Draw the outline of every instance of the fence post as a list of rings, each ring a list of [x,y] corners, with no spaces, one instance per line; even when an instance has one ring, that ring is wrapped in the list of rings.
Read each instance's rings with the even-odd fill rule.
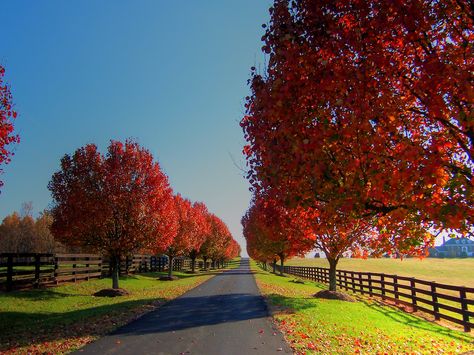
[[[76,267],[76,257],[74,257],[72,258],[74,263],[73,265],[73,269],[77,268]],[[76,272],[77,271],[73,270],[74,282],[76,282]]]
[[[466,291],[463,289],[461,289],[460,292],[461,305],[463,321],[464,331],[466,332],[470,332],[471,328],[470,326],[469,319],[468,306],[466,298]]]
[[[372,297],[373,295],[372,280],[371,273],[368,273],[368,277],[369,291],[369,296]]]
[[[415,282],[415,278],[411,278],[410,281],[411,294],[411,298],[413,310],[415,313],[417,310],[417,306],[416,291],[415,286],[416,288]]]
[[[35,276],[34,287],[37,288],[39,287],[40,279],[40,254],[35,254]]]
[[[355,292],[355,283],[354,278],[355,280],[354,272],[352,271],[349,273],[351,274],[351,278],[352,292]]]
[[[13,255],[9,254],[7,257],[7,278],[6,289],[7,291],[11,291],[13,288]]]
[[[87,275],[86,279],[88,282],[90,278],[89,275],[90,271],[89,266],[90,268],[90,263],[87,262],[91,259],[90,258],[88,255],[86,258],[86,264],[85,264],[87,269],[86,271],[86,275]]]
[[[103,259],[101,254],[100,256],[99,262],[98,266],[100,267],[98,267],[100,271],[100,277],[101,279],[104,275],[103,274]]]
[[[386,299],[385,298],[385,275],[383,274],[382,273],[380,277],[381,279],[381,288],[382,300]]]
[[[362,277],[362,272],[359,272],[358,277],[359,277],[360,289],[361,294],[364,295],[364,291]]]
[[[58,282],[59,283],[57,278],[58,276],[59,259],[57,254],[55,254],[54,259],[54,278],[57,286]]]
[[[397,301],[399,299],[398,286],[398,279],[397,275],[395,275],[393,276],[394,288],[394,297]]]
[[[432,295],[433,307],[434,312],[435,320],[440,320],[439,308],[438,299],[436,291],[436,287],[435,282],[432,282],[431,285],[431,291]]]

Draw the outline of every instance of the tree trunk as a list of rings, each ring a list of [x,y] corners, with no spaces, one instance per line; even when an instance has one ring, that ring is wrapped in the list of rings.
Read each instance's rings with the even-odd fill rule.
[[[173,263],[174,257],[170,255],[168,255],[168,277],[171,278],[172,276],[173,267]]]
[[[205,271],[209,270],[207,268],[207,262],[208,258],[205,256],[203,256],[204,268]]]
[[[276,271],[276,261],[277,263],[276,258],[274,258],[273,261],[273,272],[275,275]]]
[[[330,264],[329,273],[329,290],[332,291],[336,291],[336,268],[338,261],[338,259],[328,258],[329,266]]]
[[[279,255],[280,259],[280,276],[283,276],[284,262],[284,254],[281,254]]]
[[[111,256],[112,270],[112,288],[114,289],[118,289],[119,287],[119,281],[120,261],[120,257],[115,256]]]
[[[191,263],[192,273],[195,273],[195,267],[196,261],[196,257],[192,257],[191,259]]]

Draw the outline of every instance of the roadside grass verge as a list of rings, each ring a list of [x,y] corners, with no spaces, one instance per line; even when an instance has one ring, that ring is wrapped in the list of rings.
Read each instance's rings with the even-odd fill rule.
[[[255,272],[257,283],[262,293],[266,298],[274,318],[296,354],[352,354],[357,353],[384,354],[455,354],[474,349],[474,337],[468,334],[440,326],[371,299],[355,295],[357,302],[346,302],[334,300],[314,299],[313,294],[327,287],[308,281],[302,284],[292,282],[295,278],[290,276],[282,277],[263,271],[252,261],[252,268]]]
[[[339,262],[337,268],[341,270],[357,271],[362,272],[372,272],[390,274],[395,274],[401,276],[413,277],[429,281],[434,281],[445,284],[470,287],[474,287],[474,258],[426,258],[422,259],[416,258],[393,259],[387,258],[371,258],[367,259],[343,258]],[[294,266],[319,267],[329,268],[329,265],[326,258],[295,258],[290,260],[285,264]]]
[[[172,272],[181,279],[174,281],[160,281],[156,279],[168,273],[160,272],[131,275],[120,278],[120,287],[127,289],[131,294],[127,296],[111,298],[92,296],[95,292],[111,286],[111,278],[106,278],[68,284],[45,289],[0,293],[0,354],[60,354],[72,351],[102,336],[177,297],[207,280],[223,269],[193,274],[181,272]],[[238,259],[229,264],[228,268],[238,267]]]

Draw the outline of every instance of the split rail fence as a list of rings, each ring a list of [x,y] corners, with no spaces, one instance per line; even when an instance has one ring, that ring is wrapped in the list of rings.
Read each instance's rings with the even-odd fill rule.
[[[410,307],[414,311],[421,311],[433,315],[436,321],[443,319],[455,323],[464,327],[464,331],[469,332],[474,326],[474,288],[469,287],[449,285],[415,278],[381,273],[361,272],[342,270],[337,270],[336,274],[337,284],[339,288],[356,292],[373,297],[379,297],[392,302]],[[317,267],[283,266],[283,273],[292,275],[322,283],[329,284],[329,269]],[[276,264],[276,269],[280,272],[281,266]]]
[[[92,278],[98,278],[110,275],[111,268],[108,259],[97,254],[40,254],[24,253],[20,254],[6,253],[0,253],[0,290],[10,291],[16,289],[25,289],[57,284],[65,282],[74,282],[80,280],[88,280]],[[168,260],[166,256],[140,255],[138,254],[121,259],[120,272],[122,274],[163,271],[168,270]],[[173,270],[178,271],[190,267],[191,260],[182,258],[175,258],[173,264]]]

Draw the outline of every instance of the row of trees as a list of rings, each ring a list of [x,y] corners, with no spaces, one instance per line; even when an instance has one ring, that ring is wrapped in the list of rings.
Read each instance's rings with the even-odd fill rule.
[[[244,148],[254,200],[243,221],[249,254],[258,259],[267,260],[279,255],[289,256],[316,247],[324,251],[330,264],[330,290],[336,290],[335,272],[338,259],[347,251],[363,256],[391,253],[423,256],[437,234],[443,232],[469,234],[473,230],[474,207],[474,9],[468,0],[427,1],[415,0],[409,2],[377,0],[362,1],[304,0],[276,0],[270,11],[271,20],[265,32],[263,51],[268,54],[268,66],[263,74],[252,68],[251,95],[246,98],[247,115],[240,121],[248,144]]]
[[[178,194],[174,195],[167,178],[150,152],[131,140],[123,142],[111,141],[106,154],[101,154],[96,145],[90,144],[78,149],[71,155],[65,155],[61,160],[61,169],[54,174],[48,186],[53,198],[53,206],[51,211],[53,218],[52,231],[56,239],[67,245],[79,247],[109,256],[112,264],[113,289],[119,289],[118,278],[121,257],[138,252],[165,254],[170,258],[169,277],[171,277],[173,259],[179,256],[190,256],[193,260],[193,270],[197,256],[216,261],[230,259],[238,255],[241,251],[224,222],[208,211],[203,203],[194,203]]]

